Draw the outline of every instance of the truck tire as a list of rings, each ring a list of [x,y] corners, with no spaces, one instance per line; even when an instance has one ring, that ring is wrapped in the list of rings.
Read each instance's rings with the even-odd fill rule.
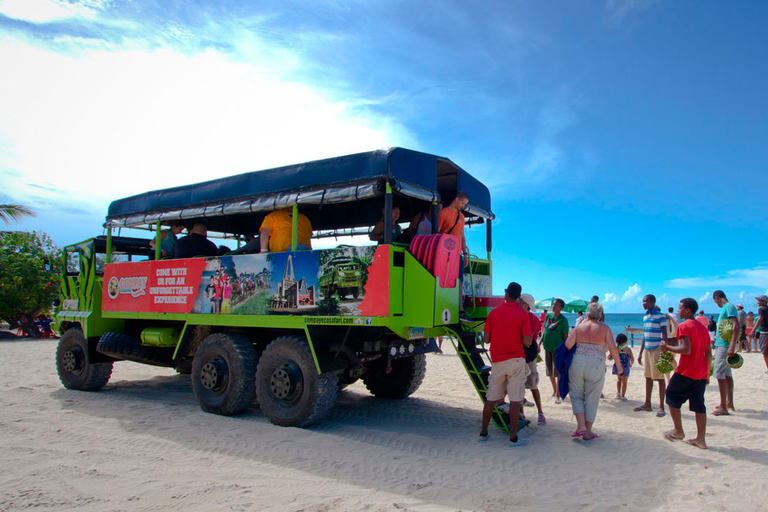
[[[318,375],[310,348],[305,340],[297,336],[281,336],[270,343],[262,354],[256,373],[256,389],[258,402],[268,419],[276,425],[285,426],[307,427],[317,423],[327,417],[335,404],[338,388],[338,376],[331,372]]]
[[[167,348],[162,348],[142,345],[140,339],[133,336],[120,333],[108,332],[103,335],[99,341],[97,347],[97,351],[119,359],[128,360],[151,365],[167,367],[172,365],[172,350]]]
[[[419,354],[412,357],[391,360],[391,373],[386,374],[386,359],[380,359],[369,365],[368,371],[361,376],[363,382],[370,393],[377,397],[393,399],[403,399],[414,393],[422,383],[426,369],[426,354]]]
[[[59,377],[65,388],[79,390],[94,391],[102,388],[109,382],[113,367],[113,362],[94,364],[89,363],[87,341],[83,335],[82,331],[79,327],[66,330],[59,341],[56,356],[56,364]]]
[[[244,412],[253,404],[255,396],[255,379],[257,355],[252,343],[246,337],[223,333],[214,333],[203,339],[193,359],[191,378],[193,391],[203,411],[223,415],[234,415]]]

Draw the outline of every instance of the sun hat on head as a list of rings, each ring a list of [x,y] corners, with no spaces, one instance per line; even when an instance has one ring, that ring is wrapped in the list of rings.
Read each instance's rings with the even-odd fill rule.
[[[535,303],[534,298],[531,294],[527,293],[523,293],[522,295],[521,293],[520,299],[528,305],[531,311],[535,311]]]
[[[760,295],[756,297],[756,300],[760,301],[764,301],[768,302],[768,296],[764,295]]]
[[[742,308],[743,310],[744,306],[743,304],[738,304],[737,306],[738,308]]]

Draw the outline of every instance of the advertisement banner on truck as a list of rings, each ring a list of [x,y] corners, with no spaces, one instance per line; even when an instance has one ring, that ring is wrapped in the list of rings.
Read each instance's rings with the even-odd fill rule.
[[[203,270],[206,264],[206,259],[187,259],[183,260],[151,261],[126,264],[122,263],[104,265],[103,311],[114,311],[159,312],[166,313],[186,313],[191,312],[196,295],[197,296]]]
[[[216,257],[106,264],[104,268],[103,311],[128,312],[258,315],[283,314],[338,317],[367,316],[387,316],[389,300],[389,253],[387,245],[363,247],[346,247],[327,250],[241,255],[228,255]]]

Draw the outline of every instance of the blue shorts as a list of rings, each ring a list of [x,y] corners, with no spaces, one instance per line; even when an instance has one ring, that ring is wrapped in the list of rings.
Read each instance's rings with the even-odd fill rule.
[[[706,387],[706,380],[695,380],[674,372],[666,389],[666,404],[672,408],[680,409],[685,402],[689,401],[689,411],[696,413],[702,413],[706,414],[706,408],[704,400],[704,395]]]
[[[628,364],[623,364],[623,374],[619,377],[628,377],[630,374],[630,368]],[[615,363],[614,363],[613,367],[612,372],[613,375],[617,375],[617,367]]]

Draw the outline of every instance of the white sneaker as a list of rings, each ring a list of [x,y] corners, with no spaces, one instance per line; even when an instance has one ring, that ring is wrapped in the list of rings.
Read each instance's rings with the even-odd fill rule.
[[[478,442],[481,443],[487,442],[490,437],[490,434],[486,434],[485,436],[481,435],[478,436]]]
[[[526,446],[529,442],[528,438],[523,438],[518,436],[518,441],[514,442],[510,440],[509,442],[509,446],[515,448],[515,447],[519,447]]]

